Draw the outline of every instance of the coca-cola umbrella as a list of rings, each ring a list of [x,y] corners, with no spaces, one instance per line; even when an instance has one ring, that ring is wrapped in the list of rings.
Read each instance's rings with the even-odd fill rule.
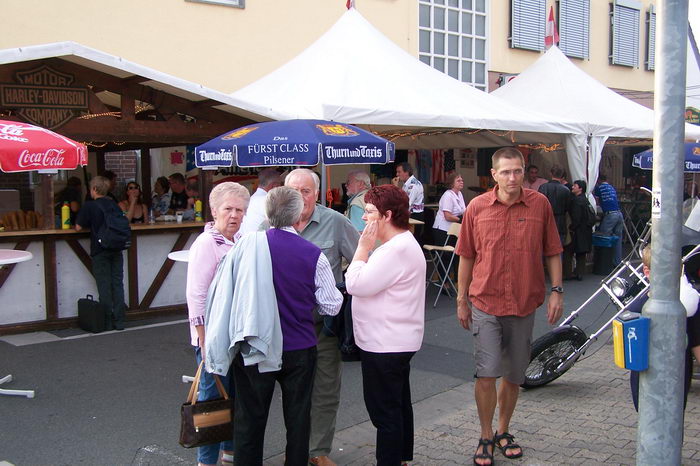
[[[58,170],[72,170],[80,166],[87,165],[87,156],[88,152],[86,146],[54,132],[37,126],[19,122],[0,120],[0,170],[7,173],[30,171],[36,170],[43,173],[54,172]]]

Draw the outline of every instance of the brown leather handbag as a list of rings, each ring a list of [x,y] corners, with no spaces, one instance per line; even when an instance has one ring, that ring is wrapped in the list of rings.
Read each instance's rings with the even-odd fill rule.
[[[222,384],[218,375],[213,375],[221,398],[205,401],[197,401],[199,383],[203,368],[203,361],[199,367],[191,387],[186,402],[181,405],[181,426],[179,444],[186,448],[190,448],[219,443],[223,441],[232,440],[233,434],[233,407],[232,402]]]

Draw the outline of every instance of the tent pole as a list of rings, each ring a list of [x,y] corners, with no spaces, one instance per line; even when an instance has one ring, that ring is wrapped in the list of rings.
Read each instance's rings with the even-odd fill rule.
[[[326,191],[327,181],[326,176],[325,165],[321,156],[319,166],[321,173],[321,204],[326,207]]]

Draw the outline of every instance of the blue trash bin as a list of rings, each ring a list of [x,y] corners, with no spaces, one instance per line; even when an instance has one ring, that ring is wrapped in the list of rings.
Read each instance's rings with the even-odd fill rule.
[[[593,236],[594,256],[593,274],[607,276],[615,269],[614,257],[614,247],[619,238],[618,236],[610,235],[606,235],[594,233]]]

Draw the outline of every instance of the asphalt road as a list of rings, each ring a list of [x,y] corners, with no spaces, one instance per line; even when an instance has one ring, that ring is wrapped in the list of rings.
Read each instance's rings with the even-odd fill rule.
[[[144,327],[148,322],[130,322],[126,331],[84,337],[80,330],[53,332],[58,341],[16,346],[0,340],[0,377],[10,372],[15,379],[4,387],[36,389],[35,399],[11,396],[0,396],[0,463],[4,460],[16,465],[45,465],[108,464],[112,465],[147,464],[195,464],[195,451],[182,448],[177,444],[179,429],[179,407],[186,397],[189,385],[181,382],[182,374],[194,375],[195,365],[186,323],[160,322],[165,325]],[[471,379],[473,371],[471,335],[457,323],[453,300],[442,296],[437,309],[431,308],[435,293],[431,290],[426,301],[426,327],[423,347],[412,361],[412,395],[415,402],[446,391]],[[362,397],[360,363],[344,363],[343,386],[337,426],[339,430],[368,420]],[[281,416],[280,398],[277,393],[271,410],[266,437],[265,457],[277,455],[284,450],[284,428]],[[590,275],[582,282],[566,282],[565,312],[573,310],[595,290],[601,277]],[[606,315],[603,300],[591,305],[576,323],[584,327]],[[545,312],[540,308],[535,327],[535,338],[548,330]]]

